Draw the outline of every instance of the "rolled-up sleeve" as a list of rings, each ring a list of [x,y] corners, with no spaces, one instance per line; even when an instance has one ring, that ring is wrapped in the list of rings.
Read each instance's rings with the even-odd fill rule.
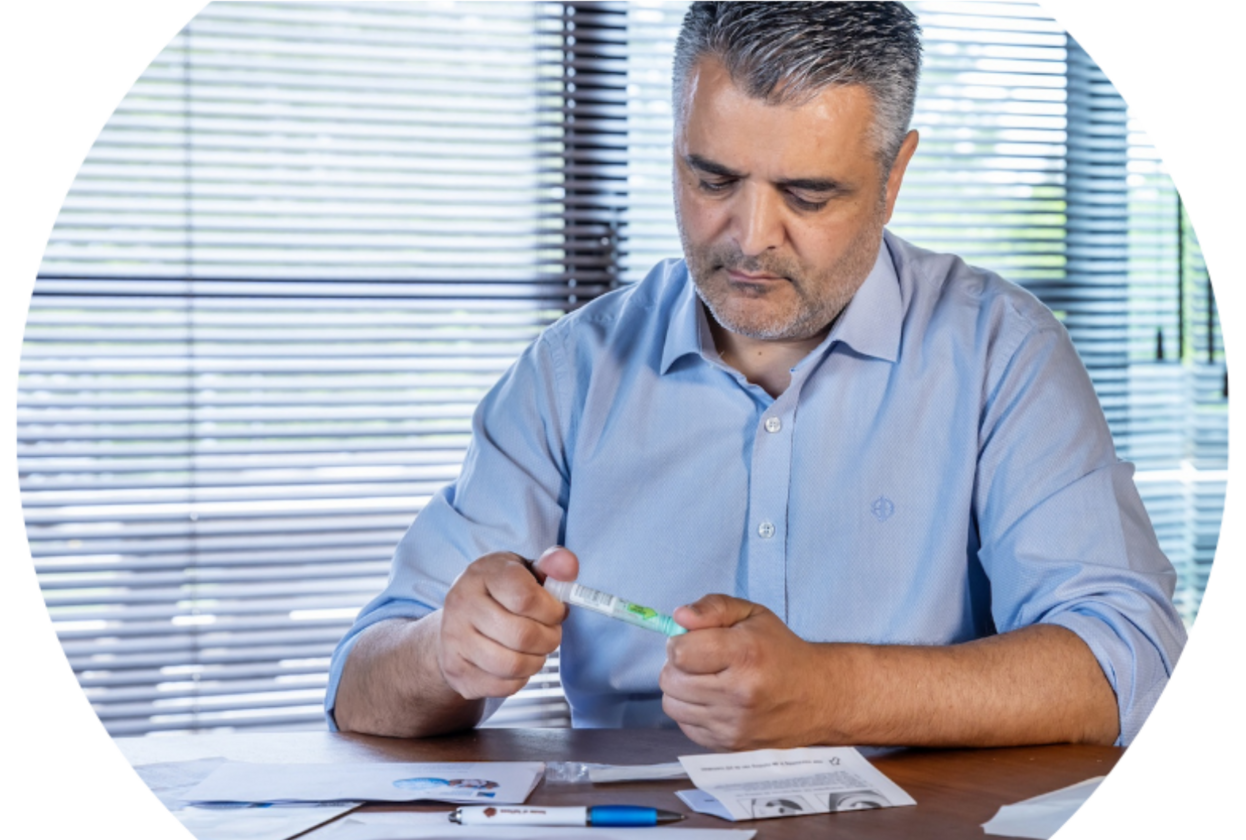
[[[1077,634],[1094,654],[1117,697],[1120,720],[1119,745],[1127,745],[1136,735],[1170,677],[1187,637],[1172,600],[1177,575],[1160,548],[1132,478],[1133,466],[1117,459],[1093,386],[1064,329],[1054,320],[1034,326],[1005,347],[991,379],[980,426],[980,452],[975,503],[982,564],[990,580],[993,618],[1000,633],[1041,622],[1062,626]]]
[[[452,583],[472,561],[491,552],[510,551],[531,559],[561,539],[568,480],[563,443],[565,439],[563,395],[559,384],[568,381],[556,341],[548,329],[526,350],[482,400],[472,416],[471,440],[458,478],[432,496],[396,547],[386,588],[362,610],[332,655],[324,705],[328,726],[335,731],[334,707],[343,667],[360,634],[375,623],[392,618],[418,619],[440,607]],[[500,700],[487,704],[486,716],[500,705]]]

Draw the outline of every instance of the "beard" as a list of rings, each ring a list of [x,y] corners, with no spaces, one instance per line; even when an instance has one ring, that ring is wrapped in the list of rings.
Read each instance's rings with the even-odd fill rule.
[[[756,256],[746,256],[732,243],[725,242],[702,245],[689,242],[681,222],[679,226],[688,269],[699,297],[717,322],[732,333],[759,340],[805,340],[826,329],[841,313],[868,275],[877,259],[883,226],[881,216],[863,227],[835,263],[821,268],[803,266],[795,257],[768,251]],[[763,284],[738,283],[729,277],[729,269],[754,274],[768,274],[784,279]]]

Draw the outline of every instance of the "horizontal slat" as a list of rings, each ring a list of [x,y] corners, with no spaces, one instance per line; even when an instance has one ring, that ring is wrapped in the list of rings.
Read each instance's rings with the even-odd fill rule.
[[[327,681],[327,673],[303,678],[241,680],[225,682],[186,681],[180,684],[174,681],[157,684],[157,687],[115,688],[104,691],[89,692],[88,697],[98,697],[97,707],[116,707],[121,704],[140,703],[146,701],[175,700],[185,698],[251,694],[259,695],[280,692],[318,692],[321,697]]]
[[[115,328],[162,327],[211,331],[280,330],[282,334],[330,334],[336,329],[346,336],[375,329],[377,336],[387,337],[391,331],[411,337],[411,330],[433,330],[432,335],[473,335],[479,332],[496,331],[533,333],[558,315],[529,305],[513,309],[481,309],[477,306],[465,324],[466,307],[451,309],[432,301],[413,302],[404,307],[396,306],[386,311],[359,309],[339,303],[335,311],[316,310],[311,305],[296,303],[262,309],[245,310],[228,306],[205,308],[204,304],[229,304],[229,300],[197,301],[192,308],[188,299],[180,305],[165,300],[133,301],[129,309],[114,311],[90,307],[96,298],[64,298],[37,298],[27,317],[27,335],[46,326],[89,328],[105,331]],[[317,326],[308,326],[308,318],[314,318]]]
[[[66,592],[49,593],[44,596],[50,608],[93,606],[100,605],[115,608],[122,606],[154,605],[170,601],[209,600],[253,600],[257,602],[296,594],[301,596],[324,595],[338,595],[348,591],[360,593],[374,593],[378,590],[374,581],[344,580],[335,578],[322,581],[275,585],[263,584],[229,584],[204,586],[197,590],[193,586],[161,588],[138,591],[82,591],[79,595]]]
[[[169,719],[161,718],[106,722],[105,729],[113,738],[165,732],[169,733],[190,732],[235,731],[249,729],[266,732],[292,730],[322,730],[325,726],[323,710],[311,705],[297,708],[282,710],[282,714],[266,715],[231,715],[224,719],[207,716],[173,716]]]
[[[117,457],[102,459],[64,458],[52,457],[19,459],[19,473],[50,475],[64,474],[77,476],[81,480],[91,480],[96,473],[116,474],[139,473],[154,475],[166,472],[179,473],[194,471],[200,474],[228,471],[299,469],[306,473],[314,471],[325,476],[357,472],[363,468],[379,466],[397,468],[408,465],[418,465],[436,467],[457,466],[463,455],[463,447],[443,447],[436,449],[417,451],[395,448],[391,450],[364,454],[341,451],[330,454],[267,455],[262,457],[246,457],[208,454],[166,458]]]
[[[468,431],[468,418],[464,416],[459,420],[445,420],[418,422],[390,421],[377,426],[310,421],[297,427],[287,426],[268,426],[263,429],[263,438],[316,438],[329,436],[349,439],[384,438],[391,439],[411,435],[461,434]],[[74,427],[25,425],[19,431],[18,442],[43,441],[121,441],[132,440],[144,443],[161,440],[185,440],[192,432],[186,424],[161,426],[147,425],[136,428],[129,426],[103,426],[84,423]],[[243,427],[200,427],[195,437],[213,439],[256,438],[256,430]],[[350,449],[350,444],[339,444],[339,448]]]
[[[54,527],[66,520],[103,529],[103,523],[135,523],[143,527],[156,523],[227,521],[249,517],[258,522],[275,519],[292,521],[299,517],[336,517],[373,516],[385,512],[400,513],[419,511],[449,480],[439,477],[431,481],[394,484],[374,483],[273,486],[245,485],[201,490],[175,488],[154,492],[150,488],[81,492],[81,497],[95,496],[80,504],[71,504],[75,491],[26,492],[27,525],[32,541],[45,538],[83,540],[74,529]]]
[[[267,679],[215,681],[201,680],[179,682],[171,679],[161,683],[157,689],[131,688],[111,689],[106,692],[93,691],[88,694],[98,708],[110,710],[115,717],[123,709],[136,716],[141,710],[138,704],[155,702],[170,708],[179,701],[192,701],[197,698],[211,698],[204,707],[220,709],[238,702],[239,696],[272,696],[284,693],[288,696],[296,693],[321,697],[324,689],[327,675],[304,677],[277,676]],[[556,669],[556,659],[554,665],[534,676],[520,693],[512,698],[512,704],[517,706],[548,703],[553,699],[561,696]]]
[[[278,663],[285,660],[328,659],[333,649],[333,643],[314,643],[310,644],[286,644],[270,647],[253,647],[234,650],[224,649],[205,649],[196,651],[192,661],[196,664],[209,665],[254,665],[262,663]],[[170,658],[159,653],[147,654],[112,654],[95,661],[91,656],[69,657],[70,666],[76,671],[88,671],[102,667],[113,673],[162,667]]]
[[[371,439],[353,435],[339,440],[273,439],[256,440],[247,438],[205,440],[175,440],[163,441],[146,439],[128,442],[105,439],[98,441],[56,440],[19,441],[18,452],[20,457],[37,457],[48,455],[59,457],[90,457],[215,454],[224,455],[254,455],[334,452],[339,453],[384,451],[396,448],[415,450],[438,450],[454,445],[466,447],[468,440],[467,429],[448,431],[443,429],[428,437],[411,435],[375,436]]]
[[[276,652],[276,658],[289,658],[287,651],[298,651],[304,656],[308,650],[317,650],[322,657],[331,655],[333,648],[344,634],[344,628],[297,628],[251,633],[219,633],[207,626],[205,633],[196,635],[166,635],[158,637],[127,638],[114,641],[63,641],[63,647],[71,663],[89,663],[95,661],[108,661],[108,667],[113,670],[128,667],[131,662],[145,663],[171,660],[212,661],[213,656],[249,656],[256,651]]]
[[[353,307],[360,298],[379,297],[403,300],[422,298],[504,300],[524,301],[538,304],[567,299],[573,295],[592,295],[605,291],[612,279],[607,272],[582,271],[573,276],[561,273],[517,277],[513,274],[484,277],[478,270],[458,280],[447,280],[444,274],[428,279],[413,278],[409,268],[394,268],[392,278],[381,277],[384,267],[368,266],[372,274],[367,281],[353,281],[341,275],[347,270],[321,267],[309,271],[309,276],[298,281],[285,281],[277,275],[270,280],[248,280],[246,276],[254,276],[255,266],[238,266],[239,276],[235,279],[168,281],[166,275],[154,273],[165,266],[153,266],[151,278],[146,278],[129,269],[118,268],[114,279],[96,280],[94,274],[47,276],[39,280],[36,295],[99,295],[144,297],[163,295],[178,298],[193,295],[197,296],[298,298],[300,304],[317,297],[339,301]],[[577,280],[577,286],[566,285],[566,280]]]
[[[295,619],[288,614],[254,618],[219,618],[209,612],[203,615],[189,616],[187,621],[145,621],[97,622],[100,626],[87,629],[73,629],[71,621],[68,629],[57,628],[58,637],[63,643],[104,644],[114,645],[132,638],[137,645],[147,644],[147,640],[179,638],[185,641],[196,639],[206,632],[221,634],[245,634],[265,631],[308,630],[312,629],[334,633],[340,638],[349,628],[354,616],[317,619]]]
[[[115,522],[79,522],[71,520],[55,522],[49,525],[32,524],[28,529],[30,539],[48,547],[49,552],[59,543],[83,544],[87,542],[130,539],[150,540],[156,543],[165,538],[195,538],[210,546],[215,540],[231,546],[230,540],[236,540],[239,546],[262,546],[265,540],[275,539],[281,545],[283,539],[316,539],[319,535],[331,540],[336,535],[360,534],[361,543],[369,542],[373,533],[379,530],[405,529],[418,511],[418,507],[381,514],[356,514],[352,513],[324,514],[319,512],[305,517],[274,515],[249,519],[200,517],[193,521],[188,516],[178,520],[148,522],[132,519]]]
[[[75,522],[90,523],[126,521],[144,523],[161,522],[223,520],[282,518],[332,516],[348,513],[363,516],[374,516],[386,513],[423,510],[431,496],[369,496],[346,499],[316,499],[254,501],[196,502],[192,504],[80,506],[66,511],[64,507],[38,508],[21,508],[22,528],[63,522],[71,515]]]
[[[230,313],[247,313],[256,318],[268,317],[273,313],[319,313],[329,310],[352,313],[385,312],[396,318],[422,312],[435,317],[455,313],[533,314],[548,313],[554,310],[528,299],[492,298],[481,299],[469,296],[426,298],[415,295],[405,300],[380,301],[342,296],[329,300],[317,298],[282,300],[251,295],[208,297],[195,297],[191,308],[191,297],[169,299],[164,297],[71,295],[42,296],[39,288],[43,281],[37,279],[31,306],[48,306],[60,309],[70,308],[94,311],[129,311],[202,312],[207,317],[225,317]],[[113,291],[112,285],[125,277],[89,275],[76,280],[93,279],[100,290]],[[196,281],[183,279],[191,291]],[[174,279],[167,276],[159,279],[167,281]]]
[[[484,374],[457,388],[430,380],[430,387],[412,391],[398,388],[391,392],[320,388],[310,394],[291,389],[267,393],[236,389],[226,392],[198,387],[169,388],[161,390],[147,390],[136,387],[99,388],[84,392],[62,383],[60,388],[53,392],[34,391],[39,386],[28,379],[22,383],[29,389],[18,393],[22,404],[35,416],[46,409],[73,408],[94,412],[105,409],[179,407],[198,407],[209,408],[240,407],[272,409],[302,407],[326,408],[347,402],[359,409],[377,410],[397,404],[413,407],[436,406],[457,403],[473,406],[496,378]],[[320,383],[307,382],[304,386],[313,388]]]
[[[50,610],[54,622],[59,626],[88,626],[95,623],[167,620],[196,620],[206,608],[216,619],[264,615],[287,614],[298,611],[317,611],[331,609],[359,609],[383,588],[384,580],[377,580],[374,592],[335,593],[328,596],[318,593],[295,597],[280,596],[255,602],[210,600],[197,607],[193,599],[183,599],[162,603],[121,606],[97,605],[80,605]],[[96,674],[100,679],[107,682],[105,674]],[[170,663],[169,668],[181,667],[178,663]]]
[[[299,583],[335,579],[382,580],[387,572],[390,557],[402,530],[389,533],[390,541],[375,540],[343,541],[326,545],[310,545],[303,539],[304,547],[267,545],[234,547],[193,539],[187,551],[142,551],[119,556],[101,552],[79,556],[57,555],[37,557],[39,576],[45,593],[57,592],[69,596],[95,590],[104,601],[142,590],[185,588],[189,600],[216,598],[220,585],[253,582],[260,584],[290,582],[296,585],[291,594],[296,594]],[[207,586],[197,596],[192,588],[201,585]]]
[[[283,562],[295,565],[327,558],[334,562],[369,558],[387,560],[406,527],[414,517],[414,512],[388,530],[372,533],[357,531],[328,534],[321,532],[239,537],[230,538],[186,532],[180,536],[162,539],[151,536],[133,535],[92,538],[79,537],[71,541],[32,537],[32,552],[39,574],[54,574],[79,572],[96,573],[125,569],[137,571],[183,569],[193,563],[221,566],[250,566],[262,560],[266,563]],[[277,546],[286,550],[279,556],[270,552]],[[308,552],[311,547],[317,549],[315,557]]]
[[[321,474],[305,470],[259,471],[255,475],[233,471],[223,474],[205,473],[194,470],[160,475],[142,474],[126,477],[114,477],[107,473],[58,477],[27,477],[21,483],[22,494],[32,504],[73,504],[78,501],[89,503],[96,499],[105,504],[149,497],[146,491],[162,488],[178,490],[190,484],[204,492],[184,497],[208,501],[218,497],[232,499],[253,498],[247,487],[266,488],[258,492],[290,500],[325,495],[339,495],[344,482],[354,491],[367,487],[370,495],[389,495],[396,483],[408,489],[448,483],[459,474],[458,461],[437,468],[427,467],[400,470],[382,466],[367,471],[356,468]],[[157,497],[163,502],[183,497],[175,492]],[[283,495],[281,488],[289,488],[289,492]]]
[[[40,340],[37,332],[24,347],[23,358],[30,361],[60,358],[80,358],[86,355],[93,359],[121,360],[132,357],[175,359],[188,357],[192,353],[221,363],[233,357],[251,358],[259,354],[280,359],[319,358],[328,355],[386,362],[396,356],[410,360],[434,358],[464,359],[475,365],[481,358],[500,357],[508,362],[514,359],[535,336],[497,337],[482,335],[470,340],[392,340],[389,345],[354,342],[335,342],[330,339],[317,343],[275,339],[271,341],[218,342],[196,336],[193,340],[150,342],[137,341],[132,344],[117,339],[107,340],[95,339],[71,342]]]

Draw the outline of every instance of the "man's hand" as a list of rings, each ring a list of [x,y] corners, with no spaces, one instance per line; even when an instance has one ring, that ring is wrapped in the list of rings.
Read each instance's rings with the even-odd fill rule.
[[[721,750],[844,744],[981,747],[1070,742],[1112,744],[1120,733],[1116,696],[1091,650],[1075,633],[1061,626],[1040,624],[961,644],[926,646],[804,642],[763,606],[723,595],[710,595],[675,611],[675,620],[691,632],[667,641],[668,660],[660,675],[664,711],[698,744]]]
[[[674,612],[675,621],[693,632],[671,638],[667,644],[668,660],[658,679],[663,693],[663,709],[691,739],[704,746],[722,750],[740,750],[828,743],[828,710],[834,710],[835,700],[829,695],[822,653],[818,647],[799,638],[771,611],[755,603],[722,595],[709,595]]]
[[[473,562],[451,586],[443,607],[417,620],[397,618],[380,621],[362,631],[343,667],[333,715],[341,730],[396,737],[424,737],[468,728],[478,723],[485,708],[484,698],[509,696],[522,688],[530,676],[542,668],[547,654],[559,645],[566,608],[540,585],[547,574],[561,580],[574,580],[578,574],[578,560],[572,552],[557,547],[547,550],[532,568],[515,553],[489,554]]]
[[[546,574],[560,580],[574,580],[578,574],[578,558],[565,548],[548,548],[532,569],[516,554],[503,552],[486,555],[471,563],[450,588],[441,613],[437,659],[444,681],[464,699],[511,696],[545,665],[546,656],[561,644],[561,626],[568,609],[541,586]]]

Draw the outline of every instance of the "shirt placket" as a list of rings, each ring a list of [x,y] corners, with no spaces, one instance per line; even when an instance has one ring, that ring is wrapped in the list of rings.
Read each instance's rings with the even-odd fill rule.
[[[746,531],[748,543],[748,599],[765,606],[787,622],[786,577],[787,573],[788,525],[792,447],[799,384],[794,380],[785,393],[761,414],[755,433],[750,476],[749,521]]]

